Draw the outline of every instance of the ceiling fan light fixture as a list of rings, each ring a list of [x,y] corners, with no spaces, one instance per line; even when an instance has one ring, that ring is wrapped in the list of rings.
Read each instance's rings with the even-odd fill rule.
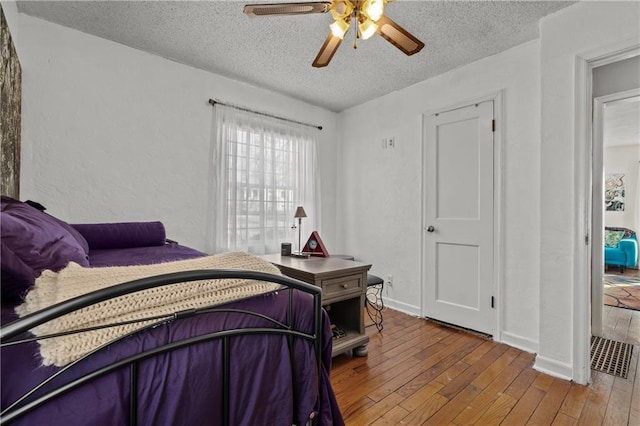
[[[366,0],[363,4],[361,10],[366,16],[374,22],[376,22],[381,18],[384,13],[385,0]]]
[[[378,28],[374,21],[370,19],[367,19],[362,22],[358,26],[360,33],[360,37],[364,40],[368,39],[375,34]]]
[[[331,31],[334,36],[339,38],[342,40],[344,37],[349,28],[349,24],[345,20],[339,19],[329,25]]]
[[[331,5],[330,11],[335,21],[341,20],[345,21],[352,14],[353,10],[353,6],[351,1],[345,0],[334,0]]]
[[[358,39],[368,39],[376,33],[407,55],[411,56],[417,53],[424,47],[424,43],[412,34],[385,15],[386,4],[395,0],[321,0],[290,3],[281,2],[270,4],[261,3],[244,5],[244,13],[250,16],[298,15],[320,13],[331,13],[334,22],[329,25],[330,31],[325,41],[312,64],[313,67],[320,68],[327,66],[338,49],[350,27],[351,22],[354,21],[356,36],[353,47],[357,48]]]

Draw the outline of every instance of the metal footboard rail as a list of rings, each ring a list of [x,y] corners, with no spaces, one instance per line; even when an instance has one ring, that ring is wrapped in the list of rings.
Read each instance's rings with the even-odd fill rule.
[[[299,338],[313,342],[318,378],[318,399],[322,398],[322,322],[321,289],[310,284],[284,276],[254,271],[231,269],[181,271],[179,272],[149,277],[117,285],[80,296],[28,315],[2,327],[0,331],[0,346],[15,344],[14,338],[21,336],[33,328],[61,316],[106,300],[151,288],[191,281],[214,279],[247,279],[281,284],[290,289],[294,289],[310,294],[313,298],[313,324],[311,334],[293,329],[293,297],[289,296],[287,325],[259,313],[225,308],[218,309],[214,307],[179,312],[160,321],[146,326],[117,340],[126,338],[130,335],[166,322],[201,313],[230,312],[257,316],[272,322],[276,328],[262,327],[253,327],[216,331],[165,344],[127,357],[93,371],[45,394],[27,402],[31,395],[75,364],[99,351],[104,347],[115,342],[110,342],[63,368],[59,372],[48,378],[0,413],[0,424],[7,424],[55,398],[118,369],[129,367],[129,417],[131,425],[137,425],[137,375],[138,365],[141,361],[188,346],[214,340],[221,339],[223,352],[222,373],[223,401],[222,424],[226,425],[230,424],[229,402],[229,370],[230,366],[229,339],[236,336],[249,335],[276,335],[286,336],[290,346],[293,338]],[[24,342],[34,340],[25,338]]]

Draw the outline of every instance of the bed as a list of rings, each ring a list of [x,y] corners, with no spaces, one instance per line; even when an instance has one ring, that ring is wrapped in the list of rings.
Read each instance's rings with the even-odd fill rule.
[[[171,425],[262,425],[343,424],[329,380],[332,340],[328,317],[320,304],[320,288],[282,276],[273,265],[247,253],[224,253],[211,256],[167,239],[164,226],[160,221],[86,224],[70,224],[46,213],[42,204],[1,196],[0,201],[1,324],[0,331],[0,423],[36,425],[112,424]],[[49,339],[46,334],[60,335]]]
[[[15,305],[3,305],[1,334],[2,424],[26,424],[69,425],[73,424],[212,425],[338,425],[343,423],[329,380],[331,361],[331,332],[327,314],[321,307],[321,292],[319,288],[284,276],[255,270],[231,269],[193,269],[144,277],[92,291],[18,317]],[[40,331],[36,339],[32,333],[53,321],[134,294],[210,281],[225,282],[220,279],[277,284],[278,289],[214,306],[200,305],[152,318],[145,317],[144,327],[127,333],[63,365],[45,365],[41,351],[45,342],[57,339],[67,339],[67,334],[47,340]],[[99,333],[104,325],[95,326],[84,334]],[[78,336],[76,330],[69,336]]]

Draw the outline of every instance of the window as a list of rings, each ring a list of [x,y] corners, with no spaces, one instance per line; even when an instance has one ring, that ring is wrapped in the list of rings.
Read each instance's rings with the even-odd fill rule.
[[[319,188],[316,172],[317,129],[270,118],[220,105],[214,107],[216,131],[212,149],[213,187],[211,193],[212,235],[209,240],[213,243],[212,252],[233,251],[245,251],[257,254],[279,252],[281,242],[292,242],[294,234],[292,228],[296,206],[303,205],[309,216],[302,225],[311,232],[318,219],[317,211]]]

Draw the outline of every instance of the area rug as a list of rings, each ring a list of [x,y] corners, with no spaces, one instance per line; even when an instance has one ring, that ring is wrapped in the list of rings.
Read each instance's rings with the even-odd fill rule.
[[[604,275],[604,304],[610,306],[640,311],[640,279],[633,277],[628,277],[609,274]]]

